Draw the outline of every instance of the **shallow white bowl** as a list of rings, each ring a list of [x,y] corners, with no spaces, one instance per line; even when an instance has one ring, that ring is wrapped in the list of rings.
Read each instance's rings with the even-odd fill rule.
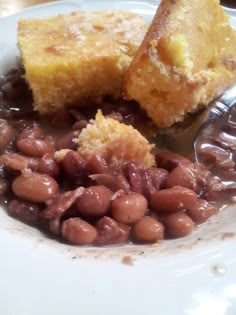
[[[75,315],[79,314],[84,315],[90,314],[115,315],[157,315],[236,315],[236,207],[229,207],[208,223],[198,227],[190,236],[180,239],[164,241],[159,244],[144,246],[138,246],[130,245],[104,248],[82,247],[70,246],[49,238],[39,231],[20,222],[8,216],[4,210],[0,208],[0,268],[0,315],[62,315],[66,314]],[[16,32],[18,19],[29,17],[43,17],[80,9],[91,11],[109,9],[127,9],[135,11],[144,16],[146,20],[150,22],[160,1],[109,0],[105,1],[91,0],[56,2],[37,6],[23,11],[14,15],[0,19],[0,74],[13,67],[19,54],[17,47]],[[236,13],[227,11],[231,16],[232,23],[236,28]]]

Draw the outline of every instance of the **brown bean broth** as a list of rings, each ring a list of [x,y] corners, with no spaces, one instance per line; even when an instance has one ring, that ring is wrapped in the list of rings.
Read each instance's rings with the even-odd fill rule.
[[[221,5],[231,8],[236,8],[236,5],[235,0],[222,0],[220,1]]]

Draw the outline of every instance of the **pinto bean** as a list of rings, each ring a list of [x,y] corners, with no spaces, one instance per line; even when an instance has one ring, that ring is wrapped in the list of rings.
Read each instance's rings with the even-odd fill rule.
[[[130,189],[128,188],[130,188],[129,184],[126,179],[123,175],[118,173],[118,174],[115,175],[111,174],[104,173],[106,174],[98,174],[90,175],[89,177],[99,185],[102,185],[108,187],[111,191],[115,192],[119,190],[123,190],[125,193],[129,193]]]
[[[60,171],[59,165],[58,164],[55,160],[54,155],[50,153],[47,153],[39,159],[38,172],[45,174],[47,174],[51,176],[52,177],[56,177],[59,175]]]
[[[9,168],[13,170],[23,171],[24,169],[29,168],[35,171],[37,170],[38,166],[38,158],[24,156],[24,155],[16,153],[11,153],[7,154],[3,154],[0,158],[0,163]]]
[[[143,217],[147,209],[148,204],[147,200],[143,195],[135,193],[131,193],[133,194],[125,195],[112,201],[111,208],[112,215],[115,220],[121,223],[128,224],[133,224],[139,220]]]
[[[52,143],[46,142],[48,141],[38,139],[34,139],[28,138],[29,139],[24,139],[17,141],[17,146],[19,150],[23,153],[27,155],[39,157],[41,157],[47,153],[51,153],[53,152],[53,148],[51,144]]]
[[[56,141],[54,137],[49,135],[47,135],[44,137],[44,141],[45,141],[50,144],[53,150],[54,152],[55,150],[55,143]]]
[[[78,146],[76,140],[80,132],[77,129],[76,131],[72,131],[66,134],[57,140],[55,146],[56,150],[67,149],[76,150]]]
[[[83,182],[84,177],[86,173],[86,163],[78,151],[69,151],[64,157],[64,159],[62,161],[62,165],[66,175],[69,179],[78,184],[82,184]]]
[[[97,237],[95,240],[94,244],[100,246],[109,245],[113,245],[118,244],[127,243],[128,241],[130,230],[128,226],[117,222],[111,218],[106,216],[105,216],[99,220],[96,224],[96,226],[98,233]]]
[[[74,244],[83,245],[85,245],[92,244],[95,240],[97,236],[97,232],[96,228],[87,222],[79,218],[70,218],[62,223],[62,230],[61,228],[63,238],[70,242]]]
[[[186,214],[182,212],[178,212],[167,215],[167,216],[163,222],[167,232],[169,235],[177,237],[182,237],[187,235],[191,233],[194,227],[194,224],[191,218]]]
[[[177,166],[180,164],[187,164],[191,163],[191,161],[184,157],[176,153],[168,151],[164,151],[157,153],[156,156],[155,155],[157,165],[159,168],[163,168],[169,171],[171,171]]]
[[[80,130],[84,128],[88,125],[88,122],[84,120],[80,120],[82,121],[77,121],[72,125],[72,129],[75,130]]]
[[[133,238],[135,242],[144,243],[153,243],[159,240],[163,239],[164,233],[164,228],[163,224],[154,218],[149,216],[145,216],[133,225],[131,232],[132,238]]]
[[[11,153],[13,154],[3,154],[0,158],[0,163],[8,168],[15,170],[19,170],[20,171],[25,169],[26,167],[27,169],[27,161],[22,155],[15,153]]]
[[[37,173],[38,172],[27,172],[26,174],[22,174],[15,178],[12,184],[12,189],[15,194],[20,198],[28,201],[37,202],[45,202],[52,198],[56,194],[58,190],[58,185],[56,181],[51,177],[49,175]]]
[[[187,188],[179,186],[174,186],[174,187],[166,189],[161,190],[153,194],[151,198],[151,205],[152,209],[156,212],[163,212],[167,213],[176,212],[182,210],[186,210],[190,208],[196,202],[197,198],[197,194],[193,191]]]
[[[86,188],[81,196],[77,199],[76,203],[79,211],[83,216],[96,217],[101,217],[107,213],[109,209],[111,203],[112,193],[109,189],[104,186],[89,186],[91,187]]]
[[[188,188],[195,191],[197,186],[197,183],[194,168],[193,170],[192,164],[187,165],[179,164],[178,166],[173,169],[169,175],[166,183],[166,187],[169,188],[170,188],[174,186],[180,186]]]
[[[9,126],[6,120],[2,119],[0,119],[0,152],[4,151],[11,142],[13,140],[15,133],[13,127]]]
[[[216,207],[206,201],[206,200],[199,198],[186,212],[189,216],[196,224],[200,224],[208,220],[211,216],[215,215],[218,211]]]
[[[40,206],[38,204],[18,199],[14,199],[10,201],[8,207],[8,212],[11,216],[16,217],[21,220],[28,223],[34,223],[38,221],[39,217],[40,210]]]
[[[205,166],[200,163],[191,163],[187,164],[179,164],[176,168],[172,170],[168,177],[166,184],[166,187],[169,188],[175,186],[180,186],[188,188],[194,190],[197,194],[201,194],[201,193],[204,189],[209,181],[210,174],[209,172],[205,167]]]
[[[93,154],[88,161],[88,168],[90,173],[95,174],[102,174],[107,172],[108,170],[108,166],[104,158],[99,155],[95,154]]]
[[[34,126],[36,127],[24,129],[17,137],[17,141],[30,138],[33,139],[38,139],[42,140],[44,136],[44,134],[42,130],[42,129],[37,126]]]

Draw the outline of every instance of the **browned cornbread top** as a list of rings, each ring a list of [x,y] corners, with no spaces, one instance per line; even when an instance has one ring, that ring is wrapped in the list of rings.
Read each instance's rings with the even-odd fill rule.
[[[67,103],[73,103],[85,98],[96,98],[107,94],[117,97],[121,95],[121,87],[124,75],[146,32],[147,26],[143,19],[136,14],[128,11],[116,10],[103,12],[87,13],[82,11],[41,19],[31,19],[19,21],[18,30],[18,40],[26,73],[26,77],[33,92],[35,106],[42,114],[59,109]]]
[[[128,72],[124,89],[126,99],[136,99],[158,126],[166,127],[184,119],[186,113],[196,111],[200,106],[205,106],[222,92],[226,88],[236,81],[236,35],[229,23],[228,18],[219,4],[219,0],[163,0],[160,5],[146,36]]]

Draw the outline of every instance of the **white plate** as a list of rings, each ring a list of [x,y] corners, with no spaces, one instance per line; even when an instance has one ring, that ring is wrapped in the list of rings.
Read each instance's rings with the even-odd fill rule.
[[[181,239],[168,241],[150,246],[126,246],[96,249],[92,248],[78,247],[61,244],[44,236],[41,232],[11,218],[2,210],[0,216],[0,315],[65,315],[88,315],[92,314],[113,315],[157,315],[236,315],[236,210],[234,206],[223,211],[210,223],[201,226],[193,232],[191,236]],[[121,8],[130,9],[144,15],[149,23],[160,1],[111,1],[86,0],[74,2],[57,2],[31,8],[14,15],[0,19],[0,74],[13,65],[18,54],[16,43],[16,28],[18,19],[28,17],[42,17],[79,9],[89,10],[116,9]],[[236,18],[232,16],[232,22],[236,27]]]

